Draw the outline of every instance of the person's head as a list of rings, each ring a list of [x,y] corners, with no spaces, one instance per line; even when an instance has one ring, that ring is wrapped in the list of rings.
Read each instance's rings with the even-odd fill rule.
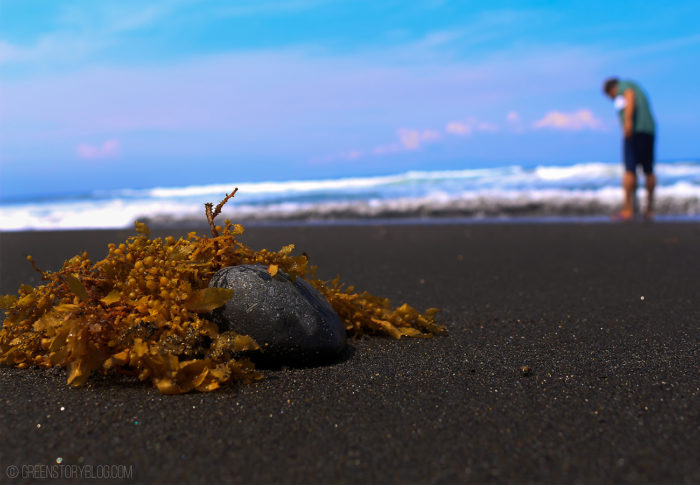
[[[613,77],[606,80],[603,85],[603,90],[604,94],[608,96],[610,99],[614,99],[618,94],[618,87],[619,79],[614,77]]]

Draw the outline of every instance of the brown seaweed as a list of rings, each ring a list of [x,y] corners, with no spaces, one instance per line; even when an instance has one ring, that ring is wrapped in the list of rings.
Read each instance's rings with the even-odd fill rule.
[[[41,272],[30,256],[29,261],[42,275],[43,284],[37,287],[22,285],[17,294],[0,296],[0,307],[6,310],[6,318],[0,330],[0,364],[25,368],[30,366],[66,368],[70,386],[83,385],[94,371],[112,375],[137,375],[140,380],[152,382],[161,392],[166,394],[213,390],[231,381],[250,382],[260,378],[252,363],[241,355],[260,348],[250,336],[220,331],[205,315],[232,296],[232,290],[207,287],[215,271],[227,266],[258,263],[266,265],[272,275],[281,270],[296,278],[306,278],[325,296],[341,318],[349,335],[374,334],[394,337],[428,337],[445,331],[435,323],[436,308],[421,313],[405,303],[395,309],[388,300],[344,285],[338,278],[328,282],[318,280],[305,255],[293,255],[294,245],[290,244],[277,251],[253,250],[235,238],[244,232],[243,227],[226,220],[223,228],[214,222],[224,204],[236,194],[236,189],[214,208],[212,203],[205,204],[205,214],[211,227],[212,237],[190,233],[184,238],[151,238],[148,225],[136,222],[136,234],[120,244],[109,244],[106,258],[93,263],[86,252],[68,259],[58,272]]]

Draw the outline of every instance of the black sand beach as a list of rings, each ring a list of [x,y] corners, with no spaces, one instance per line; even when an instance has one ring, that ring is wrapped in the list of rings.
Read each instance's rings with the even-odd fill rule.
[[[450,335],[426,340],[373,338],[354,341],[352,356],[336,365],[310,368],[269,370],[258,384],[226,388],[212,393],[163,396],[149,386],[95,378],[80,390],[67,387],[63,371],[0,369],[0,483],[20,483],[6,474],[14,465],[25,478],[33,465],[89,465],[127,465],[139,483],[421,483],[500,482],[575,483],[700,483],[700,224],[613,224],[458,225],[249,228],[244,238],[251,246],[276,248],[293,241],[319,267],[321,277],[340,276],[360,288],[390,297],[396,304],[406,301],[422,310],[434,306],[443,309],[438,321],[447,326]],[[121,242],[131,231],[0,233],[0,293],[14,292],[21,282],[37,283],[37,275],[23,257],[31,252],[40,267],[56,270],[64,259],[86,249],[95,259],[103,257],[108,242]]]

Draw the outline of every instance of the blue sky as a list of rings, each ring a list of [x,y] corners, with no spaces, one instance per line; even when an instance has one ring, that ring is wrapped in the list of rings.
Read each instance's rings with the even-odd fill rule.
[[[0,198],[13,198],[39,193],[53,194],[107,189],[383,174],[419,169],[453,169],[515,164],[530,165],[619,160],[620,133],[611,103],[601,95],[601,82],[611,74],[637,80],[649,92],[660,129],[657,156],[660,160],[698,159],[700,46],[698,2],[516,2],[311,0],[269,1],[74,1],[0,0]]]

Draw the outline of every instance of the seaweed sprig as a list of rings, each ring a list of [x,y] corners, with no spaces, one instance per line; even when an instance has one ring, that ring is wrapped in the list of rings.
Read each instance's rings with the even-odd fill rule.
[[[305,255],[293,255],[294,245],[290,244],[277,251],[253,250],[236,239],[244,231],[243,227],[226,220],[223,228],[214,223],[225,203],[235,195],[237,188],[215,207],[210,203],[205,204],[205,212],[213,237],[190,233],[184,238],[151,238],[148,225],[136,222],[136,234],[120,244],[109,244],[107,257],[93,264],[86,252],[68,259],[58,272],[43,272],[28,258],[45,283],[37,287],[21,285],[17,294],[0,296],[0,308],[6,309],[6,318],[0,330],[0,364],[16,366],[66,367],[69,385],[83,385],[94,371],[112,375],[136,375],[142,381],[151,381],[163,394],[213,390],[230,381],[249,382],[261,378],[243,352],[257,351],[260,347],[250,336],[221,331],[206,317],[210,311],[224,304],[232,295],[232,290],[207,287],[215,271],[227,266],[258,263],[268,266],[270,272],[284,271],[294,278],[306,278],[325,296],[341,318],[349,335],[382,334],[394,337],[427,337],[444,331],[435,321],[436,308],[421,313],[406,304],[393,308],[388,300],[344,286],[338,278],[329,282],[318,280]]]

